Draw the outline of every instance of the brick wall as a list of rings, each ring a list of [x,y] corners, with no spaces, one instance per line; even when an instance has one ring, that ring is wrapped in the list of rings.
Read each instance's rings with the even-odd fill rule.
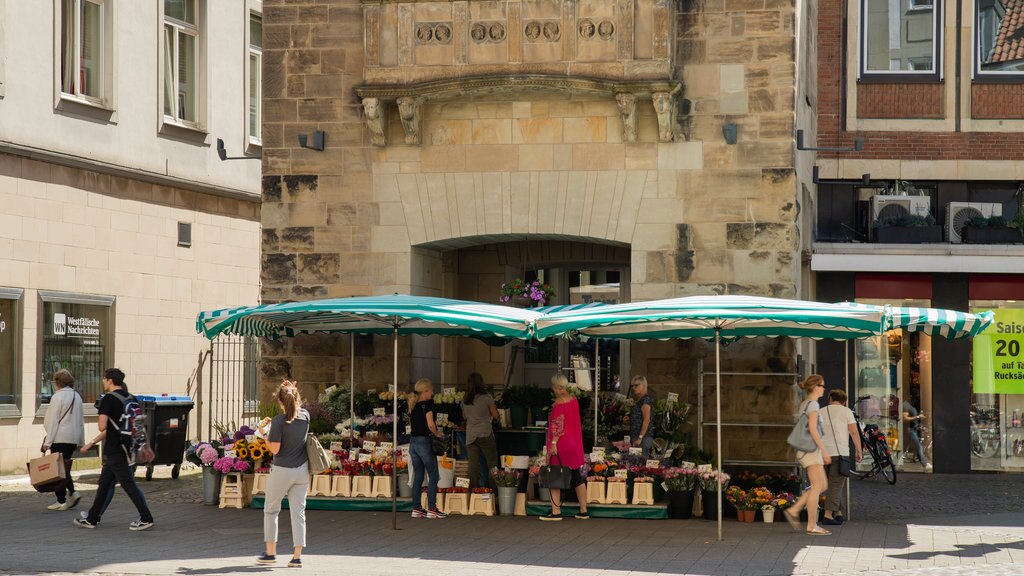
[[[857,113],[860,118],[943,118],[943,93],[944,87],[942,83],[928,84],[887,84],[866,83],[858,85],[857,96]]]
[[[819,3],[817,56],[818,68],[818,131],[816,145],[823,147],[850,147],[855,137],[863,137],[866,142],[861,152],[833,153],[820,152],[818,158],[929,160],[1024,160],[1024,139],[1016,132],[969,132],[851,131],[842,129],[842,108],[843,2],[839,0],[825,0]],[[972,95],[982,98],[971,110],[962,112],[976,118],[1024,118],[1024,84],[974,85]],[[858,93],[858,109],[863,103],[868,103],[867,114],[860,113],[865,118],[906,118],[904,109],[913,102],[894,101],[877,95],[885,90],[874,85],[860,84],[858,92],[866,90],[873,95],[866,100]],[[920,85],[906,85],[907,97],[919,97]],[[855,21],[851,21],[851,29],[846,31],[846,42],[856,42]],[[963,74],[969,73],[970,62],[965,60]],[[846,61],[846,67],[856,66],[856,61]],[[887,100],[892,107],[887,110],[882,106]],[[947,69],[946,78],[953,77]]]
[[[972,87],[972,108],[971,112],[972,118],[985,119],[1024,119],[1024,84],[980,84],[974,83]]]

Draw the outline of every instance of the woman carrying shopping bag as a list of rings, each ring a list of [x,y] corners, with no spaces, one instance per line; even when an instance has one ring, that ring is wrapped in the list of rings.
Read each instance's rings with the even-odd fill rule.
[[[804,491],[793,505],[784,511],[784,516],[794,529],[799,530],[799,512],[806,508],[808,516],[806,531],[808,535],[832,535],[829,531],[817,526],[819,497],[828,485],[823,465],[832,463],[824,444],[819,401],[824,392],[825,384],[822,376],[813,374],[799,385],[807,397],[799,406],[798,424],[791,435],[790,444],[793,445],[793,435],[799,433],[802,437],[799,443],[804,449],[797,448],[796,454],[799,464],[806,470],[810,483],[810,488]]]
[[[64,461],[67,482],[65,487],[57,489],[55,494],[57,502],[48,506],[50,510],[64,511],[76,507],[81,497],[75,489],[71,473],[72,457],[75,452],[84,442],[84,428],[83,403],[81,397],[74,389],[75,379],[67,369],[59,369],[53,376],[53,382],[57,390],[50,399],[44,418],[44,427],[46,434],[41,451],[61,454]]]
[[[586,487],[582,472],[584,462],[582,432],[578,402],[569,392],[567,378],[561,374],[557,374],[551,378],[552,390],[555,396],[553,406],[549,416],[546,445],[549,468],[556,466],[569,468],[568,488],[575,490],[581,511],[575,517],[579,519],[589,519],[586,501]],[[550,488],[550,495],[552,506],[550,513],[539,518],[545,521],[561,521],[561,489]]]
[[[302,567],[301,556],[306,537],[305,507],[310,479],[306,438],[309,428],[309,413],[301,407],[301,398],[295,382],[285,380],[281,385],[276,395],[278,403],[283,412],[272,419],[267,437],[268,450],[275,456],[267,482],[264,509],[264,531],[265,553],[256,560],[261,564],[275,564],[278,533],[278,519],[284,496],[288,497],[292,531],[293,555],[287,567]]]

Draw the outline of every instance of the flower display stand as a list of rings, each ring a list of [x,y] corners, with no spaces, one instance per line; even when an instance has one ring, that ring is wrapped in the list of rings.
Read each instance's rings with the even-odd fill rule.
[[[467,515],[475,515],[479,514],[492,517],[495,513],[495,500],[493,494],[470,494],[469,509]]]
[[[246,507],[248,498],[246,493],[248,488],[251,498],[251,487],[247,487],[244,478],[242,473],[228,473],[223,476],[220,495],[220,508],[232,508],[241,509]]]
[[[633,494],[632,505],[654,505],[653,486],[652,482],[635,482],[633,488]]]
[[[441,492],[437,492],[435,500],[435,503],[438,510],[444,511],[445,509],[444,502],[445,504],[445,494]],[[428,497],[425,489],[421,494],[421,508],[425,510],[429,509],[428,504]]]
[[[627,490],[627,486],[625,482],[609,482],[606,489],[606,495],[605,504],[628,504]]]
[[[330,475],[318,474],[313,476],[311,487],[309,493],[310,496],[331,496],[331,482],[332,478]]]
[[[392,478],[389,476],[373,476],[372,491],[374,497],[383,497],[390,498],[392,495]]]
[[[514,516],[527,516],[526,506],[527,500],[527,494],[523,493],[517,493],[514,511]]]
[[[269,477],[269,473],[255,473],[254,476],[254,480],[253,487],[252,491],[253,495],[264,494],[266,493],[266,489],[267,481]]]
[[[351,495],[353,497],[372,497],[373,493],[373,477],[369,476],[352,476]]]
[[[444,512],[449,515],[456,514],[469,515],[469,494],[447,494],[445,498],[445,505]]]
[[[352,477],[347,475],[337,475],[332,476],[331,485],[331,496],[340,497],[347,497],[351,496],[352,484]]]
[[[606,501],[606,485],[604,481],[596,482],[587,481],[587,504],[591,503],[604,504]]]

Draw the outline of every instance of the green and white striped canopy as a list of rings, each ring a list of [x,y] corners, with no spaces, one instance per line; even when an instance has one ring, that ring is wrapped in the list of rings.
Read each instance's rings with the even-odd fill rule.
[[[449,299],[395,294],[391,295],[317,300],[225,309],[201,312],[197,319],[197,331],[211,340],[219,334],[232,334],[274,338],[314,332],[333,333],[390,334],[396,331],[401,334],[472,336],[483,338],[529,338],[533,321],[543,315],[533,310]]]
[[[727,340],[743,337],[772,336],[807,337],[817,339],[856,339],[881,334],[883,327],[883,310],[814,302],[746,296],[696,296],[689,297],[601,306],[596,308],[547,314],[535,321],[534,336],[539,339],[560,335],[577,333],[590,336],[631,339],[715,338],[716,330],[722,339]]]
[[[989,311],[975,314],[943,309],[912,307],[889,307],[886,312],[889,328],[903,328],[910,332],[920,332],[933,336],[942,336],[950,339],[973,338],[986,329],[994,320],[994,313]]]

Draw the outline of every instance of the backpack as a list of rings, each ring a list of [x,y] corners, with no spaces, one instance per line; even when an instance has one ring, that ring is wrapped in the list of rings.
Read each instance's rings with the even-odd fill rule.
[[[136,398],[130,394],[123,394],[118,391],[111,392],[123,403],[122,414],[118,423],[118,427],[121,437],[122,446],[131,465],[140,464],[147,464],[155,460],[155,454],[148,442],[145,424],[146,417]]]

